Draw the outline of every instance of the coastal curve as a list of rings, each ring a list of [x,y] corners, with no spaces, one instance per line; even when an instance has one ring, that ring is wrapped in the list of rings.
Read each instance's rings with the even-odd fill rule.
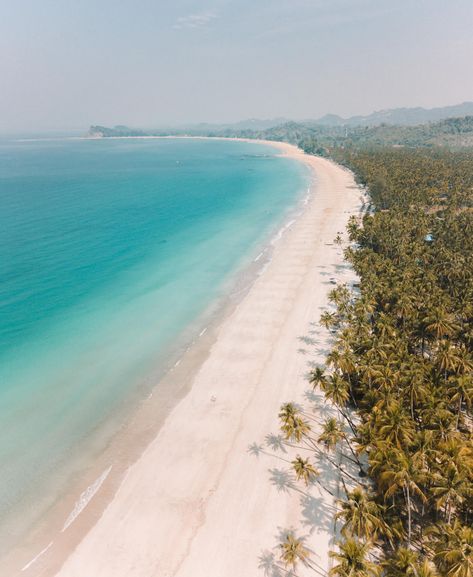
[[[62,552],[63,563],[60,569],[47,573],[49,549],[41,561],[29,568],[25,575],[55,575],[59,577],[238,577],[244,575],[276,575],[279,536],[289,530],[301,530],[318,566],[323,570],[328,568],[336,493],[322,490],[319,485],[338,485],[333,471],[323,472],[328,477],[302,495],[283,482],[289,463],[271,448],[278,436],[278,411],[282,402],[303,400],[309,389],[306,376],[310,366],[323,361],[329,337],[315,324],[328,304],[328,294],[335,282],[352,280],[353,274],[343,262],[343,250],[332,241],[343,231],[350,215],[359,213],[363,200],[351,172],[326,159],[309,156],[290,144],[266,142],[279,148],[281,152],[309,165],[315,177],[306,206],[275,244],[271,260],[243,299],[217,330],[217,338],[195,376],[190,390],[170,413],[155,438],[128,471],[100,518],[86,530],[80,544]],[[322,411],[324,402],[321,396],[318,402]],[[303,566],[297,574],[305,575]]]

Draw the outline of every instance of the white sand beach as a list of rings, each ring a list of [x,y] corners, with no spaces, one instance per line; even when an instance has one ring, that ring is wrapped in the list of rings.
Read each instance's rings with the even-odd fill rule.
[[[333,534],[333,513],[338,481],[332,469],[321,470],[320,484],[334,495],[315,484],[307,490],[303,485],[294,485],[290,477],[290,461],[296,454],[278,449],[278,410],[283,401],[303,401],[317,412],[326,411],[321,395],[305,396],[309,388],[306,378],[310,363],[322,362],[327,348],[327,336],[317,323],[334,282],[353,278],[343,261],[342,249],[332,242],[339,231],[344,231],[348,217],[358,212],[363,201],[350,172],[325,159],[307,156],[291,145],[271,143],[312,168],[316,179],[306,208],[276,244],[271,261],[232,314],[219,326],[216,340],[194,378],[191,389],[168,416],[159,433],[128,472],[98,520],[71,551],[58,541],[37,561],[20,574],[65,577],[239,577],[284,575],[279,569],[278,543],[285,531],[293,529],[297,535],[306,537],[306,546],[314,552],[313,560],[323,569],[329,568],[328,552]],[[47,556],[59,554],[53,548],[62,546],[65,560],[61,569],[52,573]],[[302,566],[297,575],[315,574]]]

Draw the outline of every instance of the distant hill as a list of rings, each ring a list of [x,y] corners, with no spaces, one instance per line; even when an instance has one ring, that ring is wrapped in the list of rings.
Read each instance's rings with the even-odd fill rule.
[[[216,135],[230,137],[258,138],[271,140],[284,141],[296,144],[308,152],[320,154],[329,149],[341,147],[376,147],[380,146],[431,147],[441,146],[453,148],[473,147],[473,116],[467,116],[462,118],[453,118],[412,126],[392,125],[384,124],[373,126],[330,126],[311,123],[303,123],[289,122],[282,125],[261,131],[247,130],[223,130],[218,133],[211,133],[207,135]]]
[[[197,135],[205,133],[218,133],[226,130],[239,131],[261,131],[270,129],[288,122],[286,118],[275,118],[273,119],[249,119],[233,123],[225,124],[203,123],[175,126],[165,126],[155,129],[147,129],[147,130],[131,128],[123,125],[119,125],[112,127],[107,127],[100,125],[93,125],[89,127],[88,136],[93,137],[113,137],[134,136],[157,135],[182,134]]]
[[[258,119],[254,118],[226,124],[203,123],[175,126],[162,126],[156,129],[136,129],[121,125],[112,128],[96,125],[90,127],[88,136],[95,137],[187,134],[191,135],[232,133],[243,132],[248,134],[270,130],[284,126],[298,126],[311,127],[320,131],[323,127],[332,128],[340,128],[373,127],[386,125],[404,127],[421,125],[453,118],[460,118],[473,115],[473,102],[465,102],[457,105],[427,109],[419,107],[413,108],[400,108],[378,111],[365,116],[356,116],[344,118],[335,114],[328,114],[316,120],[291,121],[286,118]]]
[[[266,130],[289,122],[289,120],[285,118],[261,119],[254,118],[236,122],[236,123],[219,124],[211,123],[203,123],[179,126],[177,130],[192,132],[205,130],[208,131],[219,131],[228,129],[241,130]]]
[[[473,115],[460,118],[455,117],[414,125],[390,124],[386,123],[375,125],[322,124],[312,122],[285,122],[275,126],[270,123],[270,127],[257,128],[260,124],[256,122],[248,124],[244,122],[225,126],[206,124],[196,125],[192,128],[182,129],[166,129],[145,131],[131,128],[121,125],[110,128],[98,125],[90,127],[88,135],[92,137],[114,137],[184,135],[259,138],[284,141],[298,144],[307,151],[316,152],[326,148],[353,146],[395,146],[422,147],[445,146],[450,148],[473,147]]]
[[[406,126],[411,126],[438,121],[449,118],[455,118],[469,116],[473,115],[473,102],[466,102],[457,105],[427,109],[421,107],[411,108],[400,108],[384,110],[375,112],[366,116],[355,116],[347,118],[343,118],[337,115],[331,114],[326,115],[319,119],[314,121],[314,124],[325,126],[375,126],[383,124]]]
[[[401,108],[374,113],[367,116],[357,116],[347,119],[343,119],[335,115],[328,115],[318,120],[295,122],[280,118],[265,120],[252,119],[230,124],[210,124],[204,123],[187,126],[162,128],[151,130],[136,129],[121,125],[111,128],[99,125],[91,126],[88,135],[93,138],[135,136],[175,136],[179,135],[202,136],[220,136],[250,138],[265,138],[269,140],[280,140],[301,144],[306,148],[316,151],[326,147],[358,145],[365,146],[446,146],[452,148],[473,146],[473,102],[467,102],[457,105],[427,110],[423,108]],[[466,111],[472,112],[461,117],[456,116]],[[442,117],[446,113],[454,114],[446,119]],[[417,118],[422,118],[420,122],[413,122]]]
[[[119,125],[112,127],[107,127],[99,125],[93,125],[89,127],[88,136],[92,138],[113,137],[145,136],[147,133],[141,130],[133,129],[123,125]]]
[[[473,146],[473,116],[466,116],[462,118],[449,118],[436,122],[432,122],[416,125],[394,125],[386,124],[371,126],[358,126],[350,127],[346,133],[345,140],[356,144],[368,146],[392,146],[425,147],[443,146],[453,148],[469,147]]]
[[[328,114],[316,120],[310,119],[297,121],[297,124],[334,127],[351,126],[378,126],[382,124],[404,126],[413,126],[440,121],[446,119],[473,116],[473,102],[466,102],[456,105],[427,109],[421,107],[388,109],[374,112],[365,116],[356,116],[345,118],[335,114]],[[268,130],[294,121],[286,118],[275,118],[273,119],[249,119],[235,123],[219,124],[209,124],[205,123],[179,127],[179,130],[199,131],[248,130]]]

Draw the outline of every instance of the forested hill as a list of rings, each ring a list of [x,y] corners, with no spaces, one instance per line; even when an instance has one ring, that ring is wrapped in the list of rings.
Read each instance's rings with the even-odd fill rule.
[[[360,115],[344,118],[336,114],[327,114],[317,119],[298,120],[297,125],[306,127],[325,128],[341,128],[343,132],[347,128],[351,130],[357,127],[377,127],[384,125],[403,127],[438,122],[448,119],[461,118],[468,116],[473,116],[473,102],[462,102],[464,103],[449,106],[427,109],[420,107],[410,107],[379,110],[364,116]],[[291,119],[279,117],[267,119],[252,118],[232,123],[219,124],[213,123],[202,123],[178,126],[169,126],[161,125],[158,129],[148,130],[131,128],[121,125],[111,128],[99,125],[90,126],[90,136],[101,137],[116,137],[171,134],[202,134],[227,131],[232,133],[247,131],[253,132],[264,131],[294,123]]]
[[[463,118],[452,118],[433,123],[411,126],[400,126],[382,125],[371,127],[334,127],[291,122],[263,131],[223,131],[217,134],[224,136],[238,136],[252,138],[262,138],[270,140],[282,140],[297,144],[309,153],[320,152],[325,148],[359,146],[365,147],[380,146],[392,146],[425,147],[446,146],[452,148],[473,147],[473,116],[467,116]]]
[[[327,149],[354,146],[360,147],[387,146],[428,147],[445,146],[451,148],[473,147],[473,115],[460,118],[452,118],[433,123],[410,126],[390,125],[382,124],[378,126],[327,126],[311,123],[287,122],[278,126],[261,130],[234,128],[236,127],[216,128],[211,130],[199,128],[192,130],[155,130],[147,131],[120,126],[110,128],[102,126],[91,126],[88,133],[90,137],[118,137],[180,135],[193,135],[256,138],[285,141],[297,144],[309,153],[324,153]]]

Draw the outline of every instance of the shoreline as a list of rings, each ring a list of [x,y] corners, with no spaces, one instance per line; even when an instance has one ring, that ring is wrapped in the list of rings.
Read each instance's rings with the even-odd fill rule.
[[[60,567],[63,560],[67,559],[64,569],[58,573],[61,577],[65,576],[70,577],[87,573],[98,577],[100,575],[117,577],[121,575],[135,575],[140,577],[155,574],[151,572],[143,572],[138,566],[135,573],[131,566],[127,566],[123,559],[113,569],[109,558],[109,563],[94,553],[94,544],[97,551],[101,551],[101,542],[109,538],[111,546],[115,537],[104,537],[103,532],[99,538],[93,534],[102,531],[103,526],[107,524],[109,516],[115,514],[120,518],[121,513],[125,513],[122,505],[126,504],[127,510],[131,499],[134,503],[133,510],[138,513],[140,507],[146,499],[143,495],[140,500],[139,492],[133,497],[128,493],[124,496],[127,485],[134,484],[139,486],[140,480],[149,474],[156,460],[156,454],[152,455],[156,450],[156,444],[165,450],[170,446],[169,442],[163,441],[161,437],[165,437],[174,420],[182,418],[182,414],[187,414],[188,419],[184,419],[184,425],[191,429],[193,412],[189,410],[188,404],[193,402],[191,397],[197,397],[199,408],[202,402],[205,406],[205,414],[211,410],[218,409],[223,410],[222,418],[217,420],[217,425],[214,429],[200,413],[198,423],[206,428],[212,438],[220,420],[224,420],[223,431],[224,435],[230,432],[230,428],[235,425],[234,419],[238,416],[243,417],[246,409],[245,403],[251,403],[251,399],[247,399],[242,392],[238,390],[237,399],[234,407],[227,406],[229,399],[224,402],[220,400],[218,382],[214,382],[215,393],[206,398],[205,403],[201,395],[203,391],[210,392],[203,381],[202,372],[207,371],[207,377],[212,375],[212,367],[218,360],[218,350],[222,344],[222,334],[228,333],[237,321],[238,316],[245,304],[257,290],[258,285],[264,284],[264,280],[275,266],[273,261],[280,256],[289,242],[288,237],[297,234],[297,229],[301,229],[301,223],[311,212],[320,213],[322,209],[317,202],[320,191],[312,182],[310,198],[301,214],[295,217],[294,221],[283,233],[282,242],[276,243],[272,250],[273,254],[271,259],[266,263],[263,272],[253,280],[252,284],[245,290],[242,300],[234,305],[233,309],[224,314],[215,327],[209,327],[200,334],[197,342],[186,351],[183,356],[183,362],[177,361],[175,367],[175,381],[182,379],[185,371],[186,357],[191,357],[191,366],[200,367],[198,371],[194,372],[191,379],[192,383],[190,387],[180,385],[182,390],[176,395],[175,402],[162,423],[157,430],[153,428],[153,434],[143,435],[141,439],[142,443],[139,448],[135,446],[135,458],[122,465],[122,475],[117,475],[116,480],[104,478],[97,488],[96,493],[88,507],[84,509],[71,527],[56,537],[54,541],[50,539],[43,543],[38,543],[36,558],[31,554],[23,566],[21,565],[19,575],[55,575],[54,571]],[[334,171],[339,173],[337,177],[348,182],[344,189],[355,188],[353,180],[349,172],[342,168],[335,165],[329,161],[305,155],[294,146],[284,143],[246,139],[232,139],[248,142],[264,144],[277,148],[285,154],[307,164],[317,173],[317,164],[320,170],[323,165],[326,171],[328,165]],[[199,499],[192,501],[195,508],[194,514],[189,510],[190,517],[194,517],[196,512],[203,509],[207,510],[207,506],[212,499],[210,499],[219,488],[218,482],[216,487],[201,487]],[[352,198],[342,206],[342,214],[336,213],[334,220],[343,222],[339,230],[343,230],[347,219],[346,211],[354,214],[360,206],[356,199]],[[292,284],[299,282],[303,275],[295,270],[292,270],[292,265],[284,265],[287,271],[278,271],[289,280],[292,276]],[[163,538],[165,539],[168,527],[174,527],[176,512],[167,511],[170,523],[163,521],[160,531],[164,528]],[[136,552],[130,551],[127,558],[127,562],[136,555],[141,561],[142,555],[147,556],[143,550],[143,543],[136,543]],[[161,507],[157,506],[156,510],[169,508],[169,504],[175,500],[179,501],[178,496],[169,495],[168,499],[158,500]],[[254,369],[260,373],[265,368],[260,366],[264,358],[253,360],[254,367],[247,367],[249,373]],[[149,417],[153,417],[153,411],[159,404],[159,399],[154,399],[145,410]],[[181,571],[177,573],[170,565],[164,572],[160,571],[159,575],[181,575]],[[227,452],[229,448],[223,443],[216,452],[216,458]],[[149,481],[145,482],[147,492],[151,491],[151,495],[155,496],[154,484]],[[293,350],[289,350],[287,354],[302,356],[296,350],[298,342],[293,342]],[[288,301],[290,297],[289,293],[295,289],[287,287],[284,300]],[[180,487],[183,492],[182,505],[189,500],[184,498],[187,486]],[[330,237],[325,238],[325,244],[332,241],[338,230]],[[270,418],[277,417],[277,408],[274,412],[264,416]],[[168,137],[117,137],[121,138],[170,138]],[[253,393],[258,393],[258,378],[256,380]],[[324,209],[334,212],[334,207],[330,208],[330,201]],[[197,473],[199,462],[196,468],[197,479],[201,480],[202,472]],[[149,559],[143,561],[148,566],[150,561],[156,553],[156,550]],[[266,348],[265,352],[266,356],[271,354],[272,347]],[[145,532],[141,535],[146,542],[150,537]],[[273,327],[261,330],[274,334]],[[225,381],[225,375],[221,373],[224,367],[219,366],[220,375]],[[179,533],[179,541],[185,542],[186,538]],[[162,490],[173,486],[164,482]],[[360,190],[356,190],[351,196],[360,196]],[[227,411],[230,413],[229,422],[225,424]],[[113,467],[120,470],[120,463],[113,463]],[[201,504],[202,495],[207,495],[205,503]],[[290,316],[283,312],[283,316],[290,322]],[[277,285],[272,284],[271,290],[277,291]],[[180,472],[187,474],[185,464]],[[270,315],[267,320],[271,325],[273,320]],[[316,321],[319,315],[315,315],[310,321]],[[257,560],[254,560],[253,569],[257,567]],[[108,529],[113,529],[114,523],[108,525]],[[222,474],[226,471],[219,464]],[[203,138],[201,137],[177,137],[181,138]],[[136,522],[136,531],[140,533],[138,525]],[[225,567],[221,566],[219,571],[225,571]],[[241,568],[235,571],[235,576],[240,572]],[[195,429],[190,436],[195,438]],[[114,554],[113,558],[118,562],[118,557]],[[275,523],[272,530],[276,530],[277,523]],[[206,442],[211,444],[211,440],[206,438]],[[257,256],[255,262],[260,259],[261,255]],[[275,334],[267,335],[274,339]],[[234,453],[230,452],[230,456],[236,457]],[[153,562],[159,561],[159,555]],[[100,567],[94,564],[94,562],[100,563]],[[17,563],[15,569],[17,572],[19,567]],[[181,526],[181,530],[186,531],[185,527]],[[168,455],[172,462],[172,454]],[[209,466],[212,470],[213,466],[211,462]],[[146,474],[143,476],[143,466]],[[197,571],[194,575],[201,575]],[[211,571],[208,575],[215,575]],[[229,575],[228,571],[222,574]],[[305,272],[310,274],[310,269]],[[295,512],[299,507],[294,507]],[[231,358],[227,360],[231,364]],[[86,548],[92,548],[92,552]],[[185,571],[182,575],[188,575]],[[221,401],[224,406],[220,407]],[[222,358],[219,360],[221,366]],[[198,425],[196,420],[194,426]],[[266,484],[270,485],[267,479]],[[307,254],[305,260],[309,258]],[[284,307],[284,302],[280,302]],[[261,546],[265,545],[261,541]],[[246,330],[249,328],[247,323]],[[90,552],[81,552],[86,550]]]
[[[53,484],[49,491],[37,494],[43,511],[25,530],[11,535],[12,545],[5,549],[0,558],[0,572],[12,575],[26,575],[19,569],[30,569],[26,574],[35,574],[37,562],[53,544],[56,549],[57,542],[48,541],[50,537],[56,535],[63,541],[62,530],[67,525],[67,544],[72,547],[78,542],[88,527],[94,523],[113,496],[130,466],[136,461],[161,428],[167,416],[189,390],[195,373],[206,357],[215,339],[216,330],[244,297],[264,268],[281,236],[303,209],[309,192],[304,186],[298,192],[279,220],[274,222],[266,234],[239,263],[223,284],[221,292],[186,328],[170,350],[163,366],[162,359],[143,382],[139,382],[134,390],[118,407],[114,416],[100,423],[94,432],[77,450],[69,467],[64,470],[67,480],[59,492]],[[271,146],[278,156],[278,146]],[[61,470],[60,477],[66,478]]]

